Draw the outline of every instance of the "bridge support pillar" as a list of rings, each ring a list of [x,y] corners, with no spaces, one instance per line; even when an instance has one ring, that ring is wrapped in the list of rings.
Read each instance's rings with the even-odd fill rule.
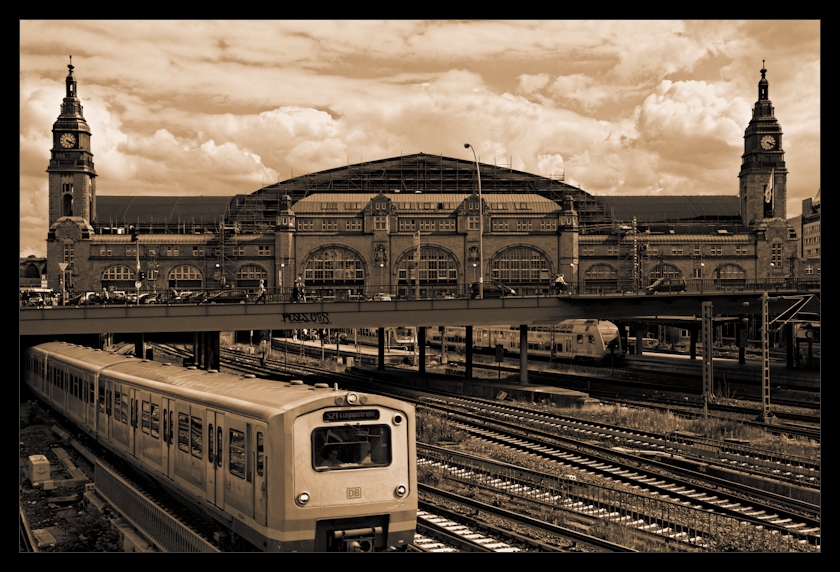
[[[793,323],[788,321],[784,326],[786,345],[786,368],[790,369],[800,364],[794,364],[794,336]]]
[[[519,329],[520,335],[520,382],[523,386],[528,384],[528,325],[520,325]]]
[[[473,375],[473,326],[465,326],[465,379],[472,379]]]
[[[135,343],[134,354],[136,358],[145,359],[145,342],[143,332],[135,335]]]
[[[385,370],[385,328],[381,326],[378,330],[378,351],[377,370]]]
[[[426,328],[420,327],[416,327],[415,343],[418,351],[419,358],[418,369],[418,373],[422,374],[426,372]]]
[[[220,368],[220,332],[208,331],[210,332],[197,332],[194,337],[194,362],[197,367],[207,370],[214,369],[218,371]]]
[[[699,329],[698,326],[690,326],[689,329],[690,338],[689,349],[689,359],[693,360],[697,358],[697,350],[696,348],[698,332]],[[705,347],[703,351],[707,351]]]

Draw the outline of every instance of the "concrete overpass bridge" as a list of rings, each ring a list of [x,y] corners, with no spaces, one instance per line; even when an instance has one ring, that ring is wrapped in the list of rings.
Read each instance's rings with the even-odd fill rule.
[[[659,294],[650,296],[632,294],[516,297],[487,299],[443,299],[343,302],[242,304],[209,305],[205,304],[66,306],[20,309],[19,322],[22,346],[42,339],[91,334],[137,334],[142,345],[142,334],[189,332],[195,334],[196,353],[205,357],[198,360],[206,367],[219,368],[218,335],[221,331],[286,330],[305,328],[380,328],[380,354],[384,351],[382,331],[386,327],[406,326],[418,327],[418,347],[424,352],[424,327],[435,326],[518,325],[527,345],[527,326],[547,325],[571,318],[602,319],[627,323],[654,322],[665,316],[672,320],[676,317],[695,318],[702,315],[703,302],[711,302],[715,316],[736,316],[761,312],[762,293],[753,292]],[[794,291],[776,291],[768,295],[768,306],[770,314],[780,314],[795,306],[806,311],[819,313],[819,297],[798,294]],[[527,379],[527,356],[523,356],[523,377]]]
[[[33,307],[22,307],[19,313],[19,332],[21,336],[118,333],[181,332],[256,330],[277,330],[303,328],[373,328],[397,326],[449,326],[506,324],[521,325],[538,325],[554,323],[571,318],[618,320],[647,316],[701,316],[702,302],[711,302],[716,315],[737,315],[747,313],[761,300],[760,292],[658,295],[650,296],[627,294],[554,297],[515,297],[477,300],[471,299],[444,299],[344,302],[241,304],[175,304]],[[789,308],[798,297],[795,292],[775,292],[769,295],[770,313],[779,313]],[[815,299],[809,306],[808,311],[819,311],[819,302]]]

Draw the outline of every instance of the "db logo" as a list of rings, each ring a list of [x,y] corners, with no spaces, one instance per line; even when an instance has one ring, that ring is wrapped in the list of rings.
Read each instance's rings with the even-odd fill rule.
[[[362,498],[362,491],[361,487],[352,487],[347,489],[347,499],[358,499]]]

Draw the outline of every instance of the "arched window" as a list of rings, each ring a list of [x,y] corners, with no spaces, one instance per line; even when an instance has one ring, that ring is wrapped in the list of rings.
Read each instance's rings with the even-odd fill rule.
[[[136,273],[132,268],[122,265],[107,267],[102,275],[101,280],[103,289],[120,291],[131,290],[135,289]]]
[[[713,271],[713,276],[716,286],[721,289],[730,289],[734,290],[741,289],[746,285],[746,272],[739,266],[732,264],[724,264]]]
[[[448,293],[453,294],[458,282],[458,266],[456,261],[448,251],[433,246],[421,247],[420,252],[419,275],[421,298],[425,298],[442,296]],[[398,295],[412,298],[416,292],[416,280],[418,276],[418,269],[414,258],[415,250],[413,249],[406,252],[397,263]]]
[[[37,265],[33,264],[26,264],[24,270],[23,278],[40,278],[41,274]]]
[[[651,269],[650,276],[650,282],[662,277],[681,277],[682,273],[678,267],[672,264],[666,263],[661,263],[656,265]]]
[[[522,294],[531,294],[538,293],[540,288],[549,285],[549,262],[542,253],[534,249],[526,247],[512,247],[503,251],[491,261],[490,270],[491,280],[501,282],[514,288]]]
[[[62,210],[63,216],[73,216],[73,195],[68,193],[63,195],[62,200]]]
[[[190,265],[183,265],[175,268],[170,271],[168,279],[168,286],[177,290],[203,289],[203,275],[199,269]]]
[[[327,247],[316,251],[309,257],[304,266],[304,278],[307,294],[313,293],[316,297],[337,298],[347,293],[362,294],[365,286],[365,266],[360,256],[351,250],[340,247]]]
[[[595,264],[585,270],[583,277],[584,283],[582,287],[584,293],[610,293],[618,291],[618,272],[613,266],[606,264]]]
[[[263,280],[265,285],[268,286],[268,273],[262,266],[252,264],[250,265],[244,265],[237,269],[235,277],[236,285],[237,287],[246,288],[258,288],[260,280]]]

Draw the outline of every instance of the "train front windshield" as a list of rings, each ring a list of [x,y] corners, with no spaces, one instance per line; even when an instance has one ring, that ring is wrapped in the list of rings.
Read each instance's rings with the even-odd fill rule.
[[[391,462],[391,437],[390,428],[386,425],[346,425],[316,428],[312,434],[312,465],[317,470],[335,470],[389,466]]]

